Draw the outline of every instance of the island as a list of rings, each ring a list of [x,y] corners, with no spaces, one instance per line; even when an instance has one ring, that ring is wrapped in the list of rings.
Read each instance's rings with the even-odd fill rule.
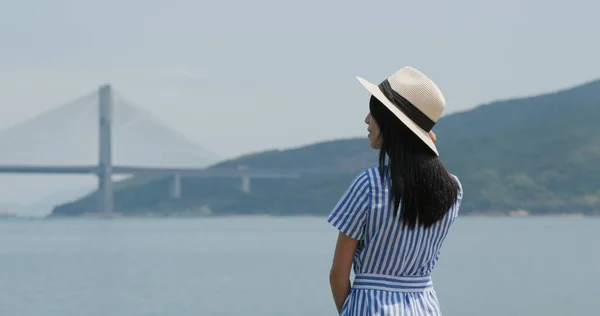
[[[510,215],[514,216],[566,214],[571,216],[600,215],[600,80],[545,94],[483,104],[469,110],[443,116],[434,129],[437,135],[440,157],[447,168],[460,179],[464,189],[464,198],[461,209],[462,214],[479,215]],[[242,190],[239,179],[215,179],[181,178],[181,196],[174,198],[168,195],[169,177],[144,178],[132,178],[115,183],[115,209],[121,216],[199,216],[264,215],[288,216],[328,214],[355,175],[362,169],[377,166],[377,153],[369,148],[366,137],[329,141],[287,150],[273,150],[251,154],[215,164],[210,168],[266,168],[323,170],[328,172],[307,174],[298,179],[253,179],[251,191]],[[50,216],[87,216],[96,209],[96,195],[92,193],[79,199],[55,207]]]

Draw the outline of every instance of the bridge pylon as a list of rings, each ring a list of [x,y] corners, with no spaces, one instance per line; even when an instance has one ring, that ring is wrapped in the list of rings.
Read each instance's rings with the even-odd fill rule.
[[[99,147],[98,182],[98,212],[114,212],[114,201],[112,175],[112,131],[113,97],[112,88],[109,84],[99,87],[98,93],[99,115]]]

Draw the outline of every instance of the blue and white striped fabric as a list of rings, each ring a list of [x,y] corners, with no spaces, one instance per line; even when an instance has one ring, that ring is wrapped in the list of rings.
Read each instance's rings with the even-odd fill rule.
[[[418,225],[414,230],[403,229],[398,218],[393,215],[393,207],[389,190],[391,183],[388,175],[382,183],[378,168],[370,168],[359,173],[332,211],[327,221],[340,231],[352,238],[360,241],[353,259],[353,269],[355,276],[351,291],[344,304],[341,316],[390,315],[442,315],[430,275],[438,259],[442,243],[448,233],[450,227],[457,216],[462,198],[462,187],[457,202],[442,220],[426,229]]]

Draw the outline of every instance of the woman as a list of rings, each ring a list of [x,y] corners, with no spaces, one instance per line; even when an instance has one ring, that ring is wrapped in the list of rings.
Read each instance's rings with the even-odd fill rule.
[[[442,315],[430,276],[439,255],[441,245],[457,215],[462,198],[462,189],[458,178],[448,172],[439,159],[432,129],[443,111],[445,103],[442,93],[430,79],[414,68],[404,67],[377,86],[361,78],[357,78],[371,94],[370,111],[365,120],[368,127],[370,147],[379,150],[379,166],[364,170],[357,175],[327,219],[339,232],[330,274],[330,283],[335,303],[340,315]],[[354,265],[355,282],[350,284],[350,271]]]

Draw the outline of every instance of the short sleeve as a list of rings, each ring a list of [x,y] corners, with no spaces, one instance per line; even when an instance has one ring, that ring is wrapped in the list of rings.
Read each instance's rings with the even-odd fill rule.
[[[356,240],[362,239],[364,233],[364,229],[367,212],[370,208],[371,196],[369,172],[365,170],[355,177],[328,217],[327,221],[341,232]]]

